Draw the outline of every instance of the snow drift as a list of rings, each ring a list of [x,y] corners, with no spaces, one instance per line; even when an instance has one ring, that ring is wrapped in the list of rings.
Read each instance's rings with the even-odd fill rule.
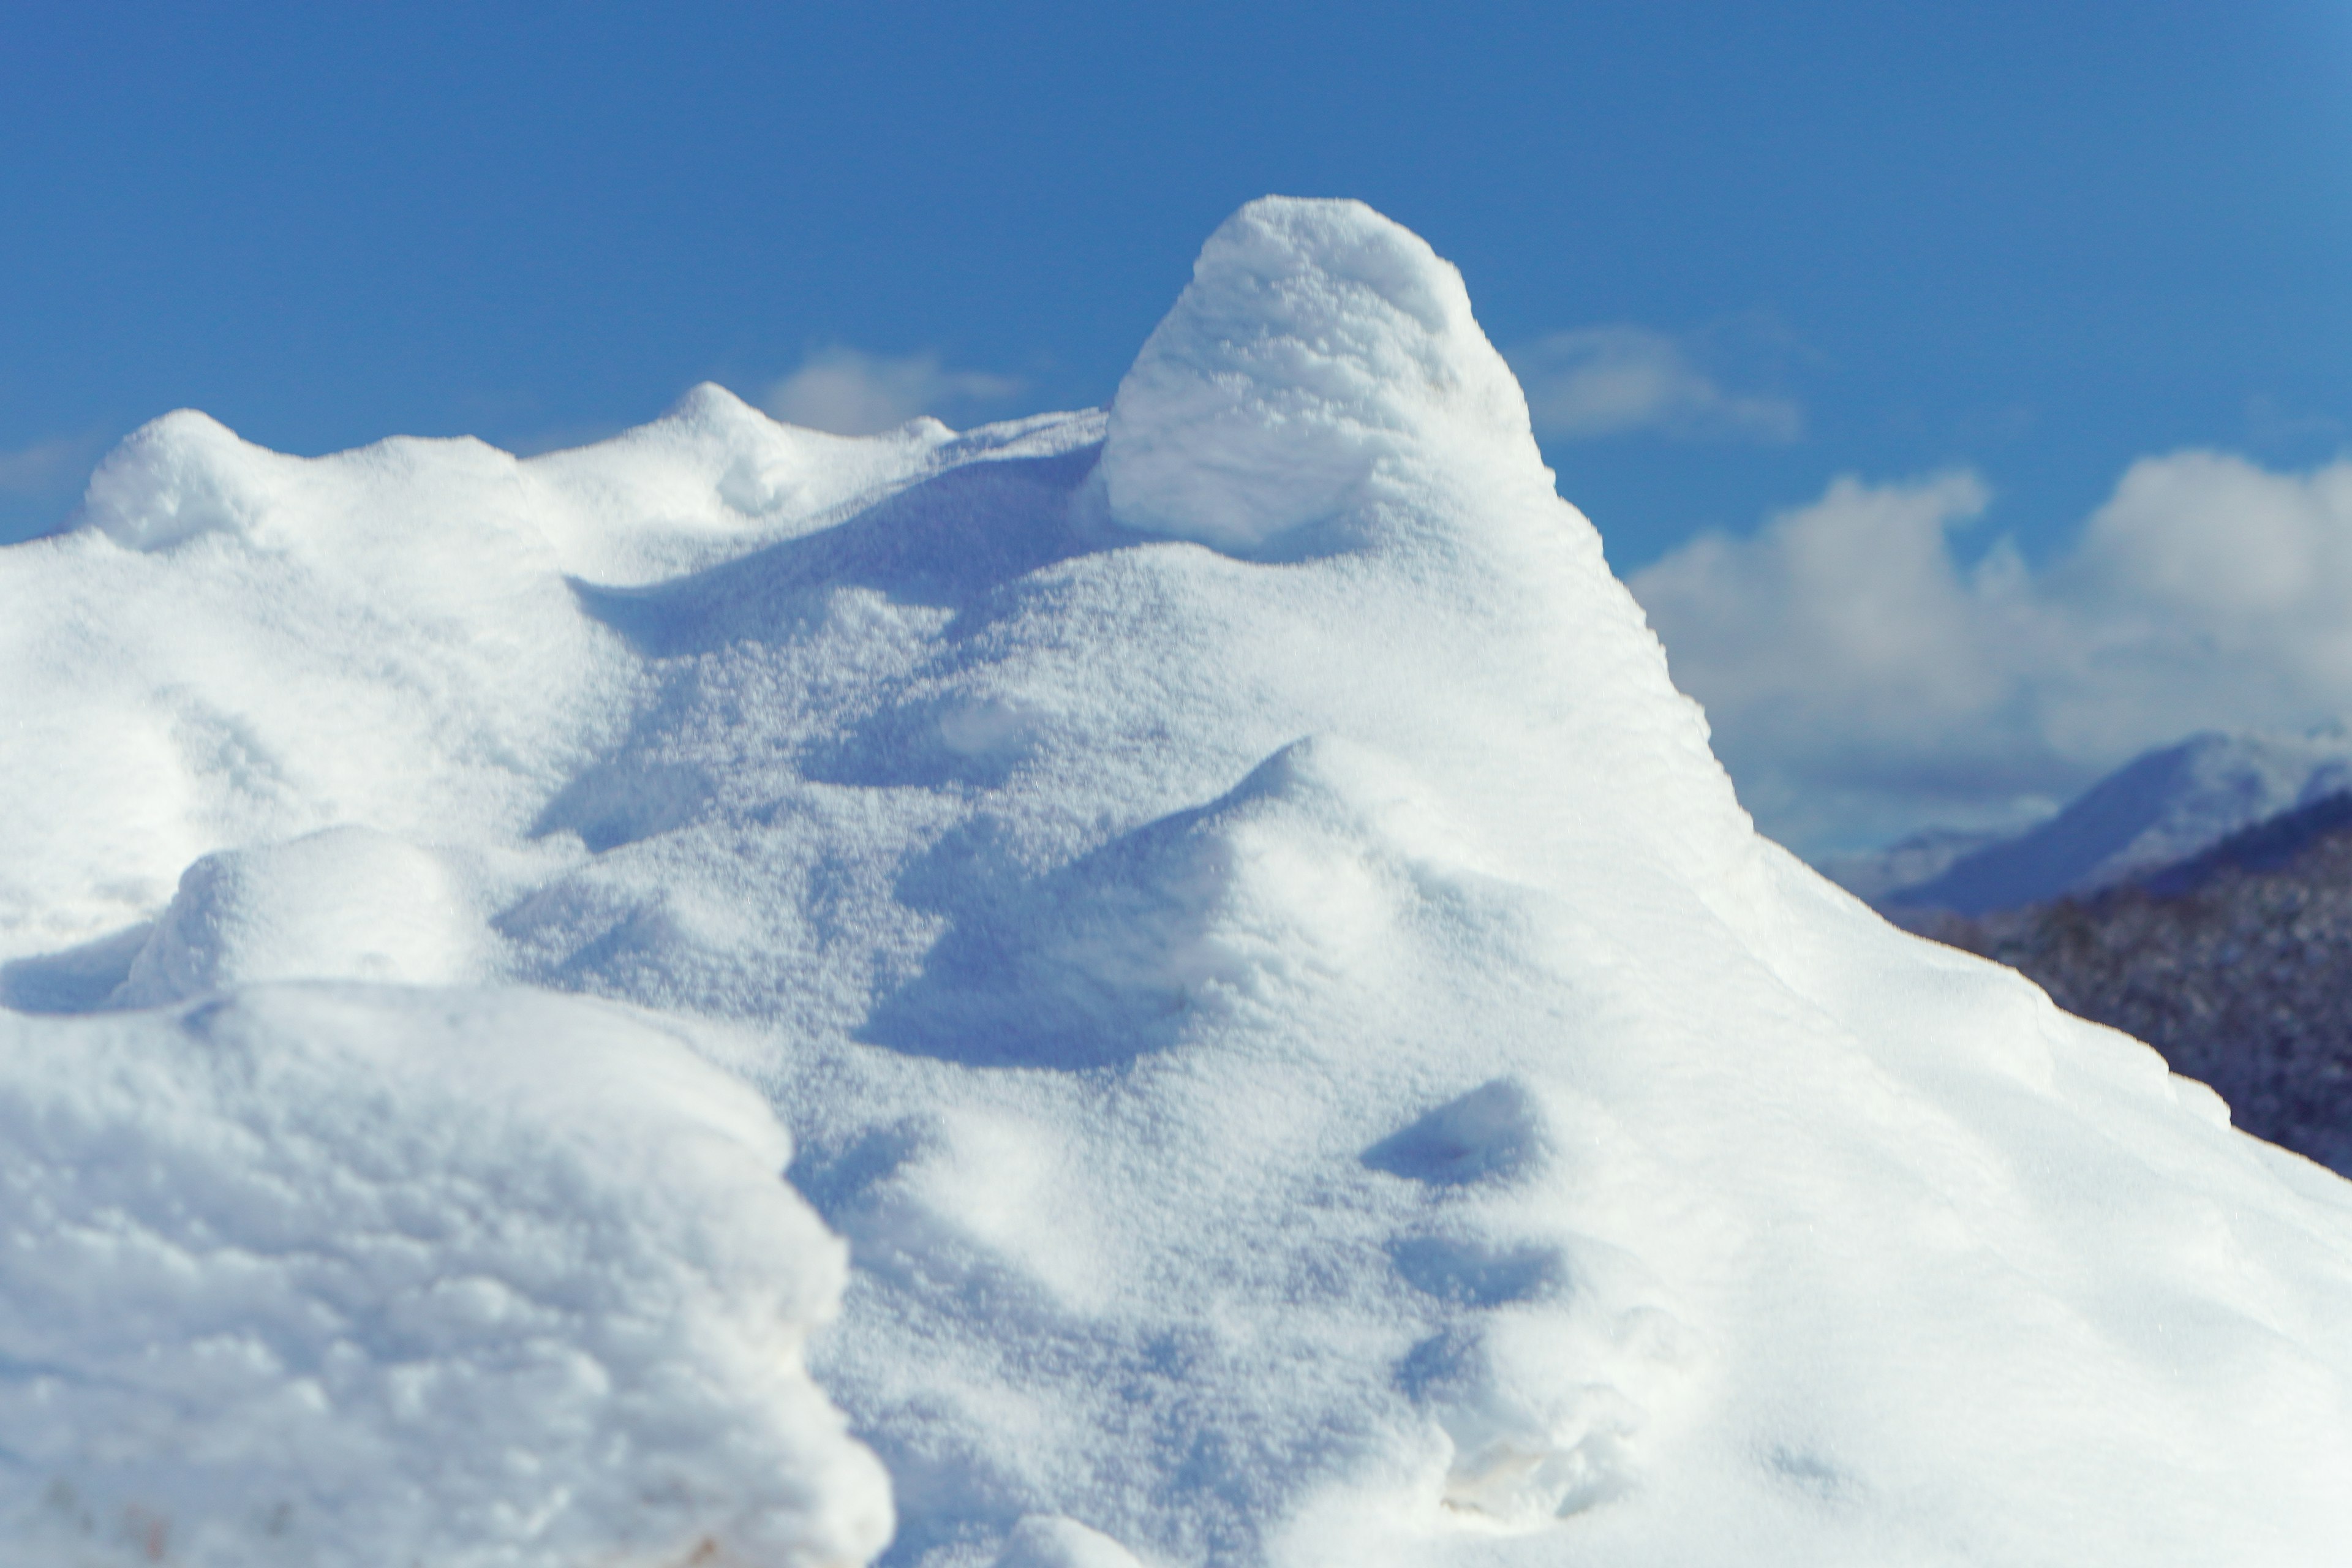
[[[813,1373],[889,1470],[899,1528],[884,1561],[935,1568],[1032,1565],[2333,1562],[2352,1549],[2352,1188],[2231,1130],[2220,1102],[2126,1037],[2069,1019],[2012,973],[1906,936],[1756,836],[1589,523],[1553,492],[1514,382],[1473,321],[1459,277],[1416,238],[1359,205],[1266,199],[1227,222],[1108,411],[847,442],[778,427],[714,389],[614,442],[520,462],[473,443],[403,442],[309,462],[255,451],[190,415],[152,426],[108,461],[82,531],[0,553],[0,665],[24,714],[0,739],[0,1000],[52,1014],[210,997],[115,1021],[20,1020],[6,1072],[45,1085],[77,1031],[151,1031],[159,1074],[204,1008],[275,1008],[297,978],[382,1017],[368,1037],[434,1040],[491,984],[580,993],[640,1009],[762,1094],[794,1138],[790,1179],[852,1249],[842,1315],[810,1348]],[[695,1214],[750,1200],[667,1173],[656,1124],[611,1133],[655,1273],[704,1268]],[[605,1422],[627,1445],[723,1441],[727,1402],[658,1387],[517,1409],[516,1424]],[[761,1487],[870,1520],[851,1461],[809,1439],[755,1473],[712,1462],[698,1496],[790,1521]],[[498,1070],[551,1139],[583,1115],[562,1060],[517,1049]],[[108,1474],[96,1450],[38,1465],[0,1455],[0,1499]],[[584,1541],[562,1513],[513,1527],[548,1562]],[[403,1519],[389,1488],[352,1479],[348,1517]],[[464,1033],[467,1060],[506,1054],[509,1036]],[[563,1334],[615,1332],[593,1297]],[[404,1082],[457,1073],[445,1046]],[[39,1331],[77,1342],[63,1298]],[[12,1169],[54,1159],[12,1134]]]

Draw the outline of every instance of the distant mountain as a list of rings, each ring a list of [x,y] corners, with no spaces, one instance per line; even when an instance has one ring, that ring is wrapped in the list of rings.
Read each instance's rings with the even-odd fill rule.
[[[1954,843],[1957,836],[1920,836],[1874,856],[1844,857],[1822,868],[1836,880],[1892,913],[1943,911],[1971,917],[2095,892],[2191,858],[2235,832],[2352,786],[2352,731],[2337,724],[2299,735],[2202,733],[2140,756],[2092,787],[2052,818],[2020,835],[1962,849],[1938,867],[1935,850]]]
[[[2230,1105],[2240,1128],[2352,1174],[2352,793],[2338,792],[2266,820],[2182,861],[2100,894],[1969,919],[1946,915],[1926,921],[1927,934],[2019,969],[2070,1012],[2124,1030],[2157,1047],[2175,1071],[2208,1082]]]

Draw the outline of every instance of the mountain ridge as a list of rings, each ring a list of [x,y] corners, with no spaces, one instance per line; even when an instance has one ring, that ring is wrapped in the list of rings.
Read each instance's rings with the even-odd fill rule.
[[[2352,784],[2352,731],[2338,723],[2294,734],[2207,731],[2141,753],[2095,783],[2051,817],[2020,832],[1971,843],[1969,835],[1936,829],[1875,853],[1824,858],[1824,873],[1886,910],[1917,914],[1937,910],[1969,916],[2094,892],[2192,857],[2234,832]]]

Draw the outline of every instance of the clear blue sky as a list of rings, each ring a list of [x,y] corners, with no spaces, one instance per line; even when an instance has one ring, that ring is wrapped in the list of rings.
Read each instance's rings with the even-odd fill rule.
[[[1625,570],[1708,525],[1743,531],[1848,470],[1885,479],[1964,462],[1990,482],[1998,527],[2048,552],[2140,455],[2200,443],[2307,466],[2352,440],[2352,5],[2330,4],[1417,5],[118,5],[8,6],[0,54],[0,538],[58,521],[103,444],[172,406],[199,405],[265,445],[315,453],[397,432],[477,435],[529,448],[642,421],[705,377],[756,396],[817,351],[845,348],[1021,380],[1004,412],[1099,403],[1182,282],[1201,238],[1239,202],[1265,192],[1359,195],[1413,227],[1463,268],[1488,333],[1507,348],[1598,326],[1636,327],[1727,399],[1781,414],[1552,437],[1547,450]]]

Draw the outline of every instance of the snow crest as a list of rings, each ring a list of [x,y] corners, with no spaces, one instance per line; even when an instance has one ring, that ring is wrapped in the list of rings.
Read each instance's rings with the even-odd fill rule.
[[[1101,468],[1112,517],[1128,526],[1255,557],[1335,547],[1368,526],[1363,513],[1433,462],[1493,460],[1539,468],[1525,399],[1509,370],[1476,325],[1461,276],[1422,239],[1360,203],[1267,197],[1246,205],[1209,238],[1180,301],[1150,337],[1117,393]]]

